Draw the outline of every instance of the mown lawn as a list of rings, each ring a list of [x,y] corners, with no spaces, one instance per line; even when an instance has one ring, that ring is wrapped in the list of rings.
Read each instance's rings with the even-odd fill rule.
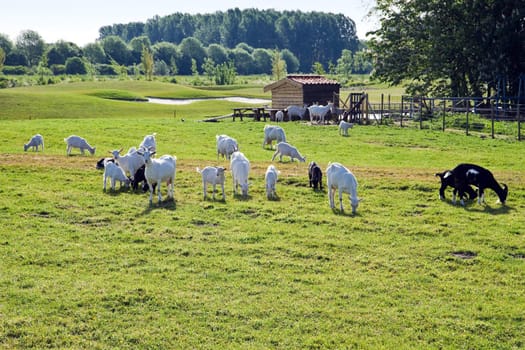
[[[132,348],[312,348],[438,348],[515,349],[525,346],[523,307],[525,303],[525,247],[523,237],[525,198],[523,143],[427,130],[378,126],[356,126],[349,137],[340,137],[335,126],[312,126],[305,123],[283,123],[289,141],[324,170],[330,161],[338,161],[349,167],[359,180],[359,194],[363,199],[356,215],[351,215],[347,196],[345,214],[329,209],[326,189],[316,192],[308,188],[307,163],[273,162],[281,172],[277,187],[278,201],[265,199],[264,173],[274,151],[261,148],[264,122],[226,120],[216,123],[198,122],[204,116],[231,112],[232,104],[209,101],[181,107],[157,106],[144,103],[107,100],[92,94],[96,87],[72,87],[61,96],[47,89],[0,91],[0,101],[10,113],[1,114],[0,145],[0,251],[0,344],[5,348]],[[95,169],[95,162],[113,148],[137,146],[143,136],[156,131],[159,154],[177,155],[175,200],[149,206],[147,195],[123,190],[102,192],[102,173]],[[194,167],[229,163],[215,158],[215,135],[224,133],[236,138],[252,165],[248,199],[232,196],[231,173],[227,172],[226,201],[203,200],[200,179]],[[475,162],[490,168],[498,180],[510,186],[507,206],[495,203],[497,196],[488,189],[485,206],[473,203],[460,207],[438,198],[439,180],[433,175],[462,162]],[[66,156],[63,138],[74,133],[86,137],[97,149],[96,156]],[[35,132],[43,133],[47,146],[43,153],[23,152],[23,145]],[[142,96],[154,96],[147,88],[121,87],[117,89]],[[44,114],[26,118],[29,107]],[[18,105],[16,101],[33,101],[34,106]],[[77,96],[78,104],[67,102]]]

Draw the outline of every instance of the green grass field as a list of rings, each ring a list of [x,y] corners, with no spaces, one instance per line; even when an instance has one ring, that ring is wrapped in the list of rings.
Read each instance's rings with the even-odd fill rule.
[[[289,141],[324,170],[330,161],[339,161],[351,169],[359,181],[359,196],[363,198],[356,215],[352,215],[347,195],[344,199],[345,213],[329,209],[326,190],[317,192],[308,187],[307,163],[273,162],[281,173],[277,185],[278,200],[266,200],[263,177],[274,151],[261,148],[264,122],[223,120],[215,123],[198,122],[205,117],[229,114],[236,103],[209,100],[179,107],[109,99],[109,98],[245,96],[264,97],[254,87],[209,91],[170,84],[139,82],[103,82],[0,90],[0,254],[0,347],[23,349],[59,348],[64,349],[327,349],[365,348],[376,349],[517,349],[525,347],[525,250],[524,237],[525,179],[523,143],[508,139],[494,139],[430,130],[381,126],[356,126],[349,137],[339,137],[336,126],[312,126],[306,123],[283,123]],[[137,146],[146,134],[157,132],[158,153],[178,156],[174,200],[148,205],[148,195],[124,190],[102,191],[102,172],[95,169],[95,162],[114,148]],[[470,202],[465,208],[450,203],[438,199],[439,180],[433,175],[462,162],[475,162],[492,170],[497,180],[510,186],[507,205],[496,204],[497,194],[487,189],[485,206]],[[230,171],[226,180],[226,201],[203,200],[200,176],[194,168],[217,164],[229,167],[228,161],[216,160],[215,134],[227,134],[235,138],[252,165],[248,199],[233,196]],[[98,150],[95,156],[66,156],[64,138],[72,134],[82,135]],[[42,133],[46,142],[45,152],[23,152],[23,146],[34,133]]]

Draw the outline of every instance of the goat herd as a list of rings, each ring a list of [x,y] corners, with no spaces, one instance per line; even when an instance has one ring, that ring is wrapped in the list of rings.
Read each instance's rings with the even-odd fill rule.
[[[116,181],[120,181],[120,186],[131,186],[136,191],[142,183],[142,190],[150,192],[149,202],[151,206],[154,193],[157,189],[158,202],[162,202],[161,185],[164,181],[168,189],[168,198],[173,198],[176,167],[176,156],[166,155],[156,158],[156,134],[146,135],[138,148],[132,147],[123,156],[122,149],[110,151],[112,157],[103,158],[98,161],[96,167],[104,170],[103,181],[103,189],[106,190],[107,181],[109,177],[111,189],[115,191]],[[507,185],[500,186],[491,172],[487,169],[475,164],[460,164],[453,169],[434,174],[442,179],[439,191],[440,199],[445,200],[445,188],[453,187],[453,201],[454,205],[458,195],[461,205],[465,205],[464,199],[474,200],[478,196],[478,205],[484,201],[484,190],[490,188],[497,194],[501,203],[505,204],[508,193]],[[242,197],[248,196],[250,161],[239,149],[237,141],[227,135],[216,135],[217,161],[220,156],[230,160],[234,195],[241,188]],[[355,214],[360,201],[357,195],[358,182],[352,172],[339,163],[329,163],[326,172],[330,208],[335,209],[334,196],[336,189],[339,195],[340,210],[344,212],[343,203],[343,193],[348,193],[353,214]],[[297,148],[286,142],[285,130],[279,126],[265,125],[264,132],[263,148],[276,141],[275,152],[272,157],[272,163],[278,155],[281,162],[284,155],[292,160],[296,159],[303,163],[307,159],[301,155]],[[221,186],[223,201],[225,197],[224,185],[225,179],[225,167],[208,166],[203,169],[195,168],[202,178],[204,200],[207,195],[207,185],[212,185],[213,189],[212,196],[214,200],[217,185]],[[78,148],[83,155],[87,149],[93,156],[96,149],[80,136],[73,135],[63,140],[67,145],[66,154],[70,155],[73,148]],[[276,198],[276,182],[280,173],[274,165],[268,165],[265,176],[266,195],[268,199]],[[309,186],[316,190],[322,190],[322,170],[313,160],[308,167]],[[44,140],[41,134],[35,134],[25,146],[23,151],[44,149]],[[348,128],[354,127],[350,122],[338,129],[346,136]],[[477,186],[477,193],[471,186]]]

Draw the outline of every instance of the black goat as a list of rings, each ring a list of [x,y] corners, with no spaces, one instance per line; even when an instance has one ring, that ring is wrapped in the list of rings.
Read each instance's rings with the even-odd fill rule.
[[[133,190],[135,191],[138,189],[138,185],[142,182],[142,188],[143,192],[147,192],[149,190],[149,186],[147,181],[145,177],[145,165],[142,165],[135,173],[131,182]],[[156,184],[154,184],[153,187],[153,193],[155,190]]]
[[[96,164],[96,169],[101,170],[103,170],[105,167],[105,163],[108,162],[113,162],[114,164],[114,159],[112,158],[101,158]]]
[[[447,170],[441,173],[436,173],[435,176],[439,177],[441,181],[441,186],[439,190],[439,195],[441,200],[445,200],[445,190],[448,186],[453,188],[453,203],[455,203],[456,196],[460,189],[456,187],[455,178],[451,170]],[[463,190],[463,196],[465,196],[464,192],[468,193],[469,197],[468,199],[472,200],[477,197],[477,193],[470,185],[466,185]],[[460,200],[464,199],[460,196]]]
[[[309,186],[314,188],[314,191],[318,189],[322,190],[322,172],[319,166],[314,162],[310,162],[309,165],[308,170],[309,182]]]
[[[459,190],[460,199],[461,198],[467,185],[473,185],[478,187],[478,204],[484,201],[484,189],[489,188],[497,193],[500,203],[505,204],[508,193],[508,188],[506,184],[503,184],[503,187],[496,181],[492,173],[487,169],[475,164],[467,164],[463,163],[458,165],[451,171],[453,174],[456,186]]]

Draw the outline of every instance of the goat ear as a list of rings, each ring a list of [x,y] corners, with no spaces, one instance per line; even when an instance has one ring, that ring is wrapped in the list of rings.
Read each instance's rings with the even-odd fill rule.
[[[152,156],[156,154],[155,150],[154,152],[152,152],[151,151],[150,156]]]
[[[123,151],[123,148],[122,148],[118,151],[119,153]]]

